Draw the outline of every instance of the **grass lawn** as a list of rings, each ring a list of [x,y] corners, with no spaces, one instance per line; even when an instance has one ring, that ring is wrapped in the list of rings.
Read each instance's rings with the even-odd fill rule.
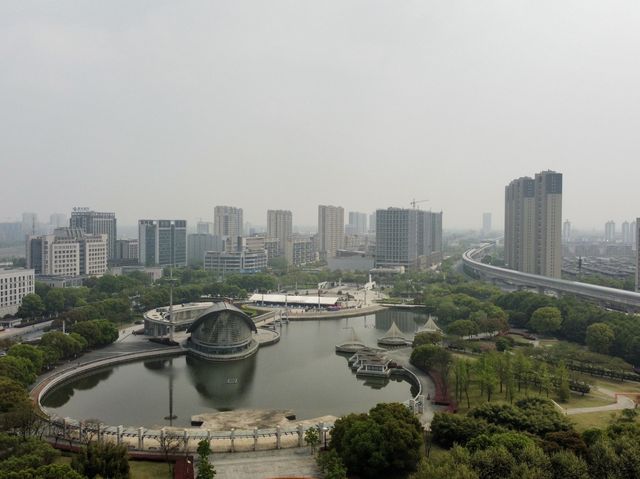
[[[173,476],[169,473],[169,468],[167,464],[163,462],[141,461],[137,461],[129,460],[130,468],[130,475],[132,479],[169,479]]]
[[[603,394],[593,390],[592,393],[582,396],[578,394],[572,394],[569,402],[565,403],[559,403],[558,398],[554,394],[550,394],[549,398],[558,402],[562,407],[567,408],[595,407],[607,405],[616,402],[612,399]],[[487,403],[487,398],[486,393],[480,397],[480,389],[478,385],[472,383],[469,393],[470,404],[471,408]],[[522,388],[520,392],[516,392],[514,401],[520,399],[527,397],[547,397],[545,393],[540,393],[536,390]],[[506,392],[500,393],[498,386],[492,396],[491,402],[506,402]],[[458,405],[460,414],[468,411],[466,398],[463,393],[463,398]],[[455,394],[455,385],[451,383],[450,388],[453,397]]]
[[[605,412],[572,415],[568,418],[575,424],[575,428],[579,433],[591,428],[605,428],[620,414],[619,411],[607,411]]]

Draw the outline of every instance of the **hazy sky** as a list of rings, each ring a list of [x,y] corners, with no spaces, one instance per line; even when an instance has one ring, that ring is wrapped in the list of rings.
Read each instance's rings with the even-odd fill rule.
[[[469,0],[163,1],[159,0],[55,1],[3,0],[0,4],[0,222],[26,211],[68,213],[74,205],[115,212],[121,224],[156,217],[212,220],[214,204],[243,206],[246,220],[263,225],[268,207],[292,209],[296,224],[315,224],[318,204],[337,204],[349,210],[370,212],[379,207],[408,206],[412,198],[431,200],[423,205],[445,211],[445,227],[480,227],[482,211],[492,211],[495,225],[502,224],[504,186],[513,178],[550,168],[564,173],[564,214],[577,228],[603,227],[604,221],[640,217],[640,3],[636,0]]]

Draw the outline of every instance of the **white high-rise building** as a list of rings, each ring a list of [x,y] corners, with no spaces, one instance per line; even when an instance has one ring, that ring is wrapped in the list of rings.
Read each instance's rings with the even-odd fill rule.
[[[230,206],[216,206],[214,210],[214,235],[229,239],[233,242],[237,241],[237,238],[243,236],[243,209]]]
[[[615,237],[616,233],[615,222],[611,220],[606,223],[605,224],[605,233],[604,237],[606,242],[615,242]]]
[[[637,241],[638,221],[636,220],[630,223],[630,240],[632,247],[633,250],[637,250]]]
[[[544,171],[535,175],[535,179],[524,177],[512,181],[505,189],[505,261],[508,267],[519,271],[557,278],[561,277],[562,253],[561,243],[562,237],[562,174],[551,171]]]
[[[568,243],[571,241],[571,224],[569,220],[566,220],[563,224],[563,229],[562,234],[563,242]]]
[[[318,210],[318,251],[322,259],[335,257],[338,250],[343,248],[344,240],[344,210],[342,207],[319,205]]]
[[[27,267],[35,270],[35,274],[54,276],[101,276],[107,271],[107,257],[108,239],[106,234],[88,234],[79,228],[57,228],[53,234],[40,236],[30,236],[27,242]]]
[[[0,269],[0,319],[6,315],[15,315],[17,312],[22,302],[22,298],[28,294],[34,293],[35,289],[34,269]]]
[[[267,233],[266,237],[270,239],[278,239],[278,245],[276,253],[277,257],[284,255],[285,246],[292,235],[292,213],[288,210],[267,210]]]

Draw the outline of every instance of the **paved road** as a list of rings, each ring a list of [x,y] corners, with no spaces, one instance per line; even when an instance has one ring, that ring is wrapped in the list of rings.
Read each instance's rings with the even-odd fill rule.
[[[284,477],[299,477],[318,478],[322,477],[314,459],[308,448],[287,449],[241,453],[240,452],[211,455],[211,460],[217,472],[216,479],[260,479]]]

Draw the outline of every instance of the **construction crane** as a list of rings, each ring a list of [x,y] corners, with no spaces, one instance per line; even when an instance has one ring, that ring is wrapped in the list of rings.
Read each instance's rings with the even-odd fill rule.
[[[414,210],[416,208],[416,204],[430,201],[428,199],[422,200],[416,200],[414,197],[413,201],[410,202],[410,206],[411,204]]]

